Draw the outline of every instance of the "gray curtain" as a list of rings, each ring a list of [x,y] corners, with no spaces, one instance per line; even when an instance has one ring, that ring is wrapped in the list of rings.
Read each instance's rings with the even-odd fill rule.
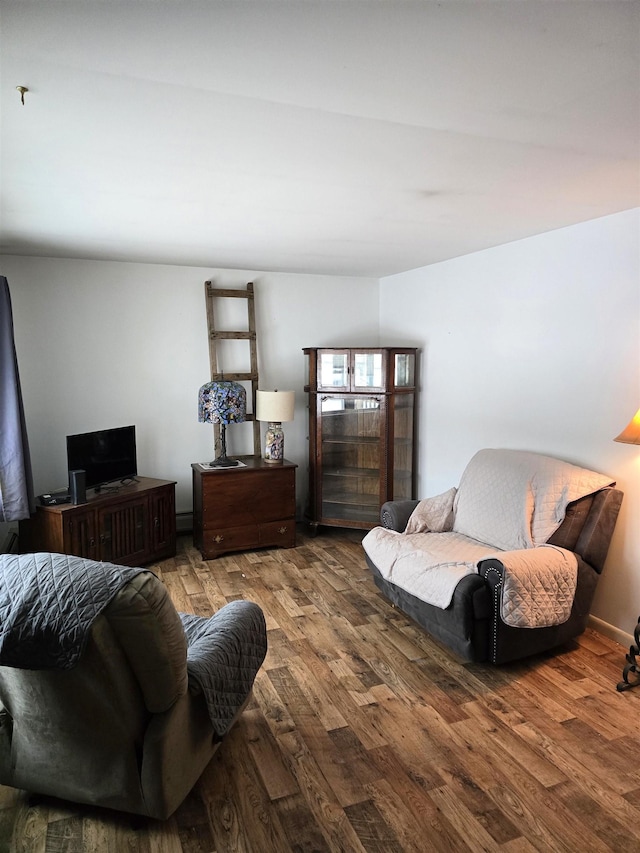
[[[8,282],[5,276],[0,276],[0,521],[8,522],[28,518],[34,507],[32,475],[14,339],[12,311]]]

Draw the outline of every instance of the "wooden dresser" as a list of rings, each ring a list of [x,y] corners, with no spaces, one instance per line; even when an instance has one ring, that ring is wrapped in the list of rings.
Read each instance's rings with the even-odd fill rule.
[[[223,468],[210,468],[197,463],[192,464],[193,478],[194,543],[205,559],[212,559],[224,553],[266,547],[295,547],[295,464],[285,460],[282,464],[268,463],[258,457],[244,456],[239,458],[243,467]]]

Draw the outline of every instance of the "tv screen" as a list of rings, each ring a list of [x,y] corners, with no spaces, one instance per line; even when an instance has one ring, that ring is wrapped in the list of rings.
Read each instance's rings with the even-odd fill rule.
[[[137,476],[135,425],[122,427],[67,436],[67,458],[69,470],[82,469],[86,472],[86,488],[94,488],[118,480],[122,480]]]

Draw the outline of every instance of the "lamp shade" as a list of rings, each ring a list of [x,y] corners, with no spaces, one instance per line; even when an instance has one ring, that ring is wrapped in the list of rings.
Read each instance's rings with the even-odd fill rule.
[[[295,391],[262,391],[258,390],[256,400],[256,418],[260,421],[266,421],[272,423],[280,423],[294,420]]]
[[[613,441],[619,442],[640,445],[640,409],[639,409],[625,428]]]
[[[198,420],[202,422],[224,424],[240,423],[246,421],[246,389],[239,383],[225,380],[208,382],[200,388],[198,399]]]

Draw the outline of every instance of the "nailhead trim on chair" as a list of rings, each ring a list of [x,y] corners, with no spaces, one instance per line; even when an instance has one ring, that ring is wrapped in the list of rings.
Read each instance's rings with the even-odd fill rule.
[[[497,661],[497,633],[498,611],[500,600],[500,596],[502,584],[502,574],[496,569],[492,567],[486,570],[485,578],[492,572],[498,576],[498,582],[495,586],[493,592],[494,620],[493,618],[492,635],[491,641],[492,643],[492,661],[495,665]]]

